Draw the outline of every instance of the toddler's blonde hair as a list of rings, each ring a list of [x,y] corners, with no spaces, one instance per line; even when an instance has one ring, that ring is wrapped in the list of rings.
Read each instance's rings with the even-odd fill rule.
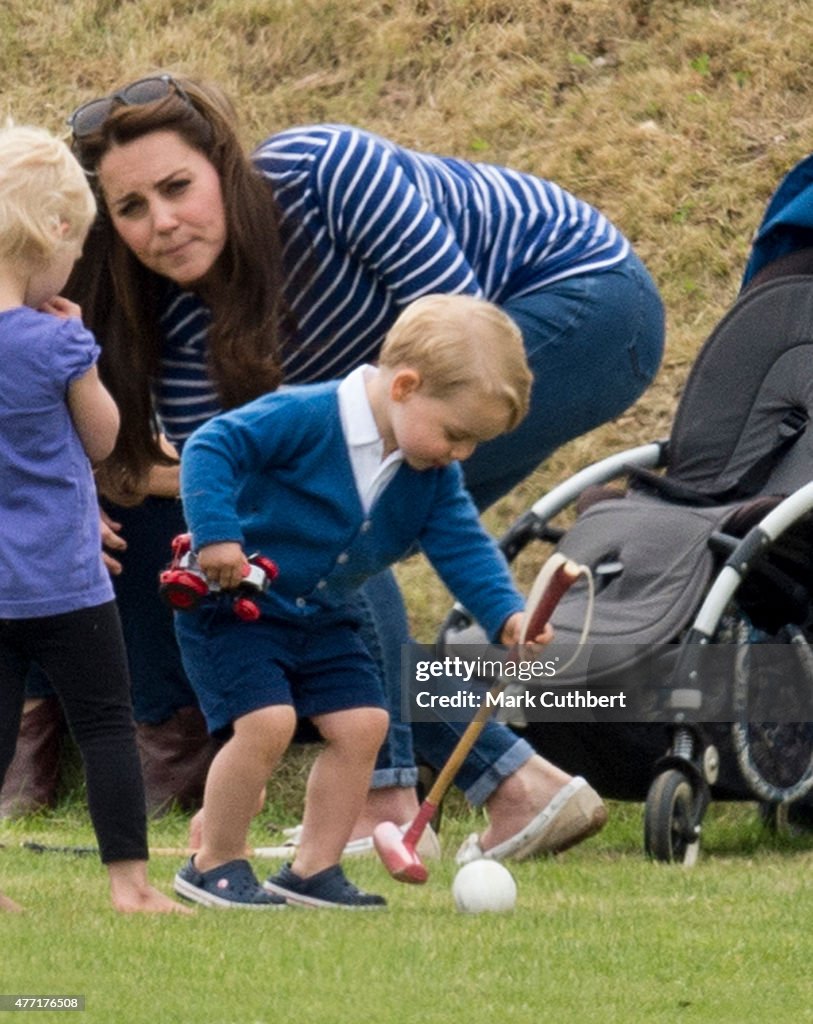
[[[32,267],[50,262],[64,245],[81,245],[95,217],[96,203],[81,167],[66,144],[42,128],[9,124],[0,129],[0,261],[17,261]]]
[[[508,414],[507,430],[513,430],[527,414],[532,382],[520,330],[511,318],[494,304],[479,298],[463,295],[431,294],[418,299],[405,308],[388,333],[380,352],[379,365],[391,369],[409,367],[420,374],[422,385],[430,397],[443,398],[465,389],[470,390],[487,402],[497,401],[503,404]]]

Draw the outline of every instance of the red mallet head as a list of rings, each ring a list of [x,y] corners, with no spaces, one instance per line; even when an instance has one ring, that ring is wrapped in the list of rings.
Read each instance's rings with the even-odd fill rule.
[[[431,805],[422,805],[416,818],[405,833],[394,822],[382,822],[373,829],[373,841],[377,853],[390,875],[398,881],[415,884],[422,884],[427,881],[428,871],[422,862],[416,850],[416,846],[428,822],[434,814],[435,807]]]

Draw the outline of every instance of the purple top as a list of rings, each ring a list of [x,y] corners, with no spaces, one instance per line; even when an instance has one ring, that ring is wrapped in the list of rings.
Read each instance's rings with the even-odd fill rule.
[[[91,466],[72,421],[66,399],[69,382],[84,375],[95,363],[100,352],[94,338],[77,319],[63,319],[22,306],[0,312],[0,617],[13,620],[59,614],[103,603],[113,598],[112,582],[102,560],[97,500]]]

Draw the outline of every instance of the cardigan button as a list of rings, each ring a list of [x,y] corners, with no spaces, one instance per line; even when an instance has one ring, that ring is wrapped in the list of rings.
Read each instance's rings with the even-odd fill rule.
[[[349,561],[350,557],[349,552],[343,552],[338,555],[337,560],[338,564],[345,564]]]
[[[317,589],[321,590],[326,588],[327,586],[327,581],[324,579],[320,579],[317,584]]]
[[[295,603],[298,608],[304,608],[307,603],[305,597],[297,597]]]
[[[371,529],[372,523],[369,519],[364,521],[361,525],[361,532],[366,533]]]

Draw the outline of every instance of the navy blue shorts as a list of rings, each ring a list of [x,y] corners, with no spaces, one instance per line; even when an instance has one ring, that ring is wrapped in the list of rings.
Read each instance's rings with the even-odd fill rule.
[[[246,714],[267,706],[292,705],[301,719],[358,707],[387,707],[379,672],[356,627],[346,622],[321,622],[300,626],[264,616],[253,623],[237,620],[230,608],[205,608],[192,612],[176,613],[176,628],[184,665],[212,734],[218,733]]]

